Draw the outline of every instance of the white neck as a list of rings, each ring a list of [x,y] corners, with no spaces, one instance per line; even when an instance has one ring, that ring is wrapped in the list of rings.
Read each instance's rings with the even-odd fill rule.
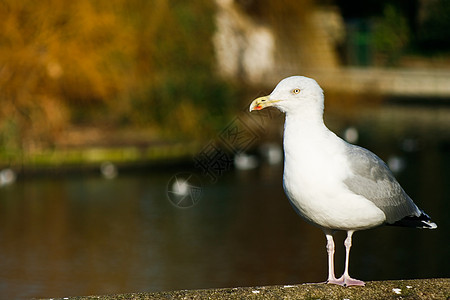
[[[293,112],[286,112],[285,123],[285,140],[286,138],[286,134],[294,136],[294,140],[299,140],[297,139],[305,135],[311,137],[324,134],[325,132],[329,132],[323,121],[323,110],[300,109]]]
[[[306,112],[302,113],[298,111],[294,113],[286,113],[284,132],[284,144],[285,160],[299,158],[298,153],[301,152],[305,152],[328,151],[327,147],[335,147],[330,143],[335,139],[329,139],[331,135],[337,138],[335,134],[330,131],[325,125],[321,113],[316,113]]]

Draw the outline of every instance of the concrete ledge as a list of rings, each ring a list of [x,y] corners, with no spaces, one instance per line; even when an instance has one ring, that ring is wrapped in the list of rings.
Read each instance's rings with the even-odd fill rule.
[[[450,278],[436,279],[401,280],[389,281],[377,281],[367,282],[366,287],[351,287],[347,288],[335,285],[319,284],[308,284],[277,286],[246,287],[194,290],[186,290],[166,292],[148,293],[137,293],[103,296],[95,296],[64,298],[65,299],[134,299],[138,300],[151,299],[323,299],[376,299],[449,299],[450,295]]]

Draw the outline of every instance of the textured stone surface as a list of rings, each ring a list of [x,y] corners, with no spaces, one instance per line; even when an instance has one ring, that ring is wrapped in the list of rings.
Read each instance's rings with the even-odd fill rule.
[[[367,282],[366,287],[343,287],[334,285],[320,284],[306,284],[279,286],[244,287],[194,290],[185,290],[165,292],[147,293],[135,293],[115,295],[73,297],[64,299],[137,299],[141,300],[148,299],[260,299],[338,299],[342,300],[347,299],[449,299],[450,295],[450,278],[436,279],[399,280],[391,281],[379,281]]]

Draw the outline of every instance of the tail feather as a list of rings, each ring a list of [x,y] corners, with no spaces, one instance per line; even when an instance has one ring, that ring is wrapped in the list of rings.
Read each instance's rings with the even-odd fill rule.
[[[437,224],[432,221],[431,219],[425,212],[421,211],[421,215],[419,216],[407,216],[402,219],[395,222],[391,224],[386,224],[389,225],[394,226],[413,227],[418,228],[433,229],[437,228]]]

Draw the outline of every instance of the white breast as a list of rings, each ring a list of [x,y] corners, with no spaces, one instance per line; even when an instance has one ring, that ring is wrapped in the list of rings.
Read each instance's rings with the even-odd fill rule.
[[[345,230],[352,229],[363,229],[380,225],[385,219],[385,214],[371,202],[363,197],[350,192],[343,182],[350,170],[344,154],[344,142],[324,126],[318,130],[301,131],[285,129],[284,143],[285,159],[283,182],[286,194],[297,212],[308,221],[320,227]]]

